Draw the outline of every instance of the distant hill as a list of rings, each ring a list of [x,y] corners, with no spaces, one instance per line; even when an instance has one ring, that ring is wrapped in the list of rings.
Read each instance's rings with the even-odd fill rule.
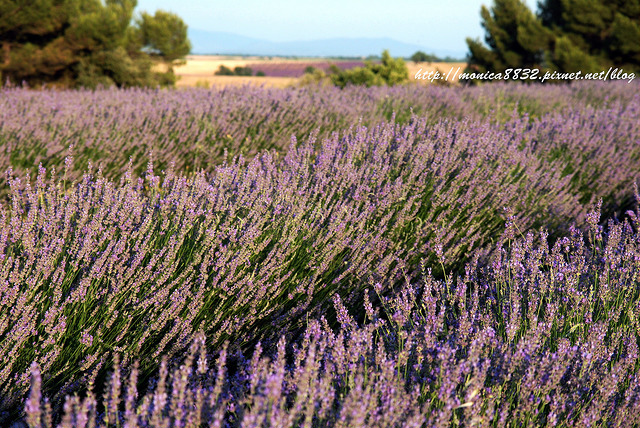
[[[387,48],[394,57],[407,57],[419,50],[435,54],[442,57],[449,56],[459,58],[464,58],[466,52],[460,52],[437,49],[401,42],[388,38],[333,38],[320,40],[302,41],[275,42],[243,36],[231,33],[200,30],[189,28],[188,33],[192,46],[192,54],[252,55],[269,56],[337,57],[366,57],[370,55],[378,55]]]

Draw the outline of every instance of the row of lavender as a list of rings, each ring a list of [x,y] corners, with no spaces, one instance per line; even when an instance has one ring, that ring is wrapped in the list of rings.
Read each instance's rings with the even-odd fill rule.
[[[524,231],[546,225],[556,237],[569,232],[572,220],[584,221],[588,207],[601,196],[612,209],[623,204],[638,177],[640,109],[637,95],[629,96],[612,86],[615,97],[605,105],[567,108],[563,114],[549,114],[533,121],[516,116],[503,122],[446,121],[433,125],[433,117],[412,117],[406,125],[387,123],[372,128],[359,127],[322,139],[292,143],[280,159],[273,153],[262,153],[247,164],[241,161],[210,167],[209,172],[186,176],[178,167],[159,176],[149,164],[143,178],[137,179],[133,161],[118,182],[93,169],[85,173],[79,183],[71,183],[76,162],[85,160],[80,144],[60,169],[61,178],[43,169],[31,180],[9,176],[11,199],[2,207],[0,291],[3,299],[0,315],[0,391],[2,409],[15,409],[28,394],[31,363],[41,368],[43,392],[55,403],[95,382],[100,385],[116,354],[122,357],[121,364],[127,371],[138,358],[141,384],[156,371],[158,358],[180,359],[200,330],[206,334],[208,350],[216,350],[229,339],[232,353],[252,348],[259,339],[270,350],[281,332],[296,333],[307,321],[324,315],[333,320],[331,299],[339,295],[349,308],[359,307],[364,289],[374,287],[383,295],[407,279],[413,281],[421,276],[421,263],[449,272],[474,255],[486,261],[507,220]],[[606,98],[604,93],[579,96],[593,100]],[[566,94],[567,88],[553,88],[546,94]],[[130,97],[132,93],[113,92],[113,96]]]
[[[578,229],[549,248],[546,233],[514,239],[515,224],[503,236],[492,264],[484,269],[469,263],[465,276],[436,281],[427,271],[416,285],[407,282],[391,297],[382,297],[378,286],[364,292],[364,319],[358,322],[337,296],[333,300],[340,328],[336,332],[324,318],[309,321],[303,336],[292,344],[282,337],[273,353],[267,353],[259,343],[249,358],[224,346],[212,368],[203,334],[196,335],[187,358],[170,370],[166,358],[162,362],[159,376],[148,389],[140,390],[138,365],[121,372],[118,360],[100,399],[91,388],[86,397],[67,396],[58,428],[110,427],[224,427],[496,427],[546,426],[577,427],[640,427],[640,277],[640,221],[637,210],[626,223],[609,223],[608,234],[598,225],[599,211],[589,213],[584,236]],[[25,408],[26,420],[31,427],[52,427],[52,406],[41,394],[42,376],[36,364],[31,368],[32,386]]]
[[[515,114],[537,118],[549,112],[599,110],[604,104],[618,102],[621,106],[638,105],[637,86],[587,83],[568,86],[527,87],[513,85],[473,88],[442,88],[434,86],[418,86],[374,88],[353,87],[342,90],[335,88],[269,89],[251,88],[228,88],[221,91],[193,90],[176,91],[116,90],[52,92],[5,88],[0,90],[0,172],[11,168],[23,174],[29,171],[35,176],[39,162],[47,169],[55,167],[60,171],[69,146],[74,144],[77,162],[67,178],[80,178],[90,162],[101,165],[106,178],[119,179],[125,172],[131,158],[136,174],[144,173],[149,154],[153,154],[157,169],[164,170],[172,160],[180,171],[214,170],[220,162],[242,153],[248,159],[265,150],[274,149],[281,155],[286,154],[292,134],[300,141],[306,140],[310,133],[318,131],[319,141],[356,123],[371,126],[392,118],[401,123],[409,121],[412,113],[428,118],[429,124],[445,119],[485,119],[503,124]],[[7,185],[2,175],[0,184]]]

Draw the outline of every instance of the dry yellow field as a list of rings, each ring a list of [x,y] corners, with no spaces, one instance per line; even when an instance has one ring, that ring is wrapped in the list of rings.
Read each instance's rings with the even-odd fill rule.
[[[174,71],[179,78],[176,85],[182,87],[205,86],[209,87],[238,86],[248,84],[282,88],[297,84],[299,78],[283,77],[228,76],[217,76],[213,74],[223,65],[231,69],[239,66],[244,68],[247,64],[266,63],[286,63],[302,61],[307,62],[326,62],[326,59],[309,59],[299,60],[274,57],[267,58],[263,57],[243,57],[192,55],[186,58],[186,65],[175,67]],[[445,73],[452,67],[464,69],[465,63],[415,63],[408,61],[407,66],[409,70],[410,81],[415,81],[414,76],[421,68],[423,73],[438,70]],[[428,80],[418,80],[422,84],[430,84]]]
[[[298,79],[274,77],[232,76],[217,76],[213,74],[223,65],[231,69],[239,66],[243,67],[250,63],[267,62],[285,62],[281,59],[273,60],[265,59],[261,57],[242,57],[191,55],[186,57],[186,64],[175,68],[174,70],[179,79],[175,85],[179,87],[187,87],[201,85],[220,87],[229,85],[232,86],[238,86],[246,84],[263,85],[270,87],[285,87],[294,84]]]

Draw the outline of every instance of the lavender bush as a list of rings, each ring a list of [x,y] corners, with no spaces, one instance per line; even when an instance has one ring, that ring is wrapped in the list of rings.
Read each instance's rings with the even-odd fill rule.
[[[7,186],[0,208],[0,423],[21,417],[23,403],[29,426],[104,426],[334,426],[479,426],[612,425],[636,404],[638,285],[637,220],[625,211],[633,205],[633,184],[638,182],[640,97],[619,84],[544,88],[505,86],[457,89],[393,88],[312,89],[279,91],[246,88],[213,92],[116,91],[34,93],[19,88],[2,91],[0,118]],[[211,374],[206,366],[224,348]],[[491,93],[499,105],[489,111]],[[630,218],[608,224],[606,218]]]
[[[465,276],[436,280],[427,271],[418,285],[406,284],[391,297],[380,296],[378,287],[365,294],[365,320],[357,322],[337,296],[333,302],[340,328],[335,332],[324,318],[309,321],[303,336],[291,345],[281,338],[273,355],[266,355],[259,343],[248,360],[241,355],[229,356],[226,345],[210,370],[203,335],[197,336],[186,359],[168,375],[167,360],[163,360],[157,381],[143,397],[138,397],[136,365],[130,372],[128,382],[120,373],[117,362],[100,402],[92,391],[85,398],[67,397],[60,427],[111,426],[206,426],[349,427],[551,426],[576,427],[608,426],[629,427],[639,425],[640,397],[638,341],[640,246],[638,213],[632,214],[632,222],[610,223],[607,234],[597,225],[598,211],[588,214],[587,238],[577,229],[551,247],[545,245],[546,233],[514,239],[515,224],[508,229],[490,266],[467,265]],[[30,427],[51,426],[49,410],[40,393],[41,375],[37,366],[32,367],[32,388],[25,406]],[[225,368],[229,357],[238,367],[231,373]],[[370,295],[379,303],[372,305]]]

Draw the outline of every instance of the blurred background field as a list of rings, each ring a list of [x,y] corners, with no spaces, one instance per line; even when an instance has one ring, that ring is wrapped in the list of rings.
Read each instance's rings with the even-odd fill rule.
[[[273,57],[251,57],[208,55],[188,55],[185,59],[187,63],[175,67],[174,71],[178,79],[176,83],[176,87],[184,87],[205,86],[210,87],[239,86],[246,84],[280,88],[298,85],[307,67],[313,67],[327,71],[330,64],[335,64],[339,67],[345,69],[364,65],[364,60],[335,60],[323,58],[306,58],[296,59]],[[413,78],[420,69],[423,73],[438,70],[447,72],[451,67],[465,69],[466,63],[460,62],[420,62],[406,61],[410,83],[431,84],[426,80],[417,80]],[[214,75],[221,65],[233,69],[237,67],[250,67],[254,72],[263,71],[266,76],[218,76]],[[457,81],[455,79],[451,79],[452,84]]]

